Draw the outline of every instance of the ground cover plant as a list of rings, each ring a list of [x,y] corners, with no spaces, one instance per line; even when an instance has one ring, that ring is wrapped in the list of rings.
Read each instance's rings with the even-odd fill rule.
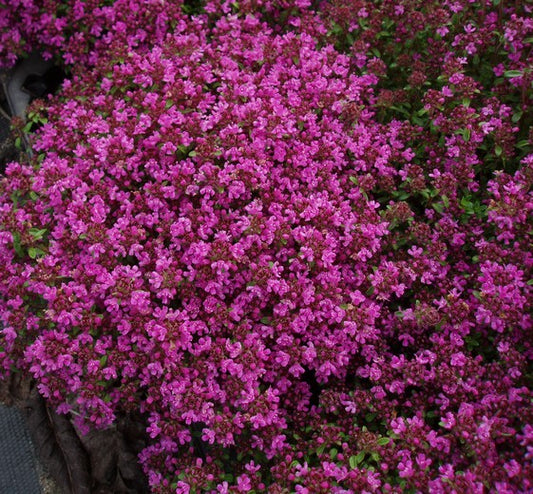
[[[0,11],[2,65],[7,66],[34,49],[55,56],[71,75],[57,96],[35,101],[18,130],[30,134],[34,156],[8,165],[0,186],[0,287],[2,377],[18,371],[30,372],[48,403],[71,418],[81,431],[108,427],[125,414],[142,413],[150,443],[138,456],[153,492],[340,492],[530,492],[533,488],[531,256],[533,73],[533,3],[521,1],[326,1],[242,0],[238,2],[29,1],[9,1]]]

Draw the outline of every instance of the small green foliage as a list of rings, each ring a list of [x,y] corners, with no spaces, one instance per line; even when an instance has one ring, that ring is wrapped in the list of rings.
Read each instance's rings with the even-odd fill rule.
[[[352,469],[354,469],[358,467],[364,459],[366,454],[366,452],[365,451],[360,451],[357,455],[349,457],[349,464]]]

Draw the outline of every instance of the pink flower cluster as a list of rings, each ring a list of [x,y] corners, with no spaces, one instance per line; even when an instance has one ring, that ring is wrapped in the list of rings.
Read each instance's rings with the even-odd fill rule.
[[[409,492],[526,492],[533,489],[532,349],[531,227],[533,167],[530,13],[527,7],[500,7],[493,2],[346,1],[317,3],[256,0],[196,2],[12,2],[0,14],[4,31],[0,53],[6,66],[28,48],[58,50],[66,64],[78,64],[58,96],[32,106],[46,121],[32,137],[33,160],[9,164],[0,185],[0,364],[4,377],[14,368],[31,372],[42,395],[83,429],[110,426],[121,413],[142,412],[150,441],[139,457],[154,492],[287,492],[310,493]]]

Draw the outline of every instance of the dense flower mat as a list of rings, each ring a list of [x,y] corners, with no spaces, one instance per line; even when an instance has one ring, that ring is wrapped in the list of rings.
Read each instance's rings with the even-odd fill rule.
[[[502,493],[531,492],[533,483],[531,266],[533,146],[533,5],[531,1],[485,0],[365,0],[113,1],[10,0],[0,7],[0,62],[7,67],[24,54],[38,49],[64,63],[71,76],[56,97],[33,103],[21,132],[30,132],[34,154],[27,162],[9,164],[0,185],[0,305],[1,319],[0,360],[4,377],[17,369],[31,372],[45,398],[84,429],[106,427],[132,410],[144,414],[151,442],[139,457],[153,492],[361,493],[366,492]]]

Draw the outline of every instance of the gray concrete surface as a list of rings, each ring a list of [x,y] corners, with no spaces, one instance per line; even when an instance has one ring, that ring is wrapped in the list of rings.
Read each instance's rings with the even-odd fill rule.
[[[0,494],[42,494],[38,470],[38,464],[32,443],[21,412],[13,407],[7,407],[0,404]]]

